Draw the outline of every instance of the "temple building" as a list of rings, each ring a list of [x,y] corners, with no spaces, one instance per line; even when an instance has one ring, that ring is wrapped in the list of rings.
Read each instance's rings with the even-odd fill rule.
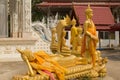
[[[49,45],[50,44],[45,43],[33,29],[31,26],[32,25],[31,18],[31,0],[0,0],[0,62],[3,61],[15,61],[22,60],[19,53],[16,50],[16,48],[23,49],[31,49],[33,51],[40,50],[40,49],[44,50],[48,52],[50,52]]]
[[[37,5],[40,10],[41,11],[45,13],[48,18],[55,15],[55,13],[58,13],[59,14],[59,18],[64,18],[62,17],[66,15],[67,13],[71,18],[71,20],[73,16],[76,18],[78,25],[84,26],[83,25],[86,18],[85,17],[84,9],[85,10],[88,4],[90,4],[92,9],[93,9],[93,20],[96,26],[97,32],[98,32],[99,40],[100,41],[98,45],[99,48],[110,47],[118,47],[120,44],[120,29],[118,29],[115,27],[112,26],[116,23],[119,23],[120,21],[120,5],[119,7],[120,3],[119,0],[94,0],[96,1],[92,0],[93,1],[89,0],[43,0],[43,2],[39,4],[37,4]],[[70,39],[70,28],[68,31],[68,38],[69,39]],[[68,40],[68,44],[69,46],[69,41],[70,40]]]
[[[15,61],[22,60],[19,53],[16,50],[16,48],[23,49],[30,49],[33,51],[41,50],[45,50],[46,52],[51,53],[50,48],[50,43],[43,41],[37,32],[33,29],[32,24],[33,24],[31,20],[31,0],[0,0],[0,62],[3,61]],[[97,28],[98,34],[99,37],[100,35],[100,42],[98,45],[98,47],[116,47],[120,45],[120,30],[119,26],[120,18],[120,8],[119,4],[120,4],[119,0],[96,0],[96,2],[89,0],[43,0],[43,2],[39,4],[37,4],[37,6],[41,12],[43,12],[47,17],[47,24],[50,24],[51,22],[51,17],[55,17],[56,13],[58,13],[58,19],[60,19],[64,17],[67,13],[72,19],[73,15],[75,17],[77,21],[77,25],[79,25],[83,26],[85,19],[84,11],[88,4],[89,2],[94,12],[93,20]],[[70,45],[69,43],[70,37],[70,28],[68,28],[67,37],[67,45],[71,46]],[[117,23],[119,24],[114,24]]]

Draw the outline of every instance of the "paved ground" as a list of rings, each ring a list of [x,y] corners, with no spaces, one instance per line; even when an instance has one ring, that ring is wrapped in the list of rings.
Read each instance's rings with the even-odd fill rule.
[[[104,79],[99,79],[102,80],[120,80],[120,75],[119,77],[120,73],[120,49],[116,49],[118,50],[104,50],[100,52],[102,52],[102,56],[104,57],[108,57],[109,60],[107,64],[107,70],[108,74],[107,75]],[[26,72],[27,72],[27,67],[24,62],[3,62],[5,63],[0,63],[0,80],[11,80],[12,76],[16,74],[22,74]]]
[[[109,60],[107,64],[107,68],[108,76],[112,78],[114,80],[120,80],[120,49],[118,50],[110,50],[102,51],[103,54],[101,55],[104,57],[108,57]]]

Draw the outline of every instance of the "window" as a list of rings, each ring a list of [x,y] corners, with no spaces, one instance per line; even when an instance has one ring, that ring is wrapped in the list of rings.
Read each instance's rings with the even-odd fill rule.
[[[104,39],[109,39],[109,32],[104,32]]]
[[[103,38],[103,32],[99,32],[99,36],[102,40]]]
[[[99,34],[101,39],[109,39],[109,32],[107,31],[100,31]]]
[[[115,39],[115,31],[110,33],[111,35],[111,39]]]

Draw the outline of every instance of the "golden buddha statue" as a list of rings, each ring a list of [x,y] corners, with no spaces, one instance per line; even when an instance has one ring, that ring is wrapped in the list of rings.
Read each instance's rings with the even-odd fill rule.
[[[59,80],[65,80],[64,75],[66,73],[66,69],[58,64],[55,60],[54,62],[49,55],[43,51],[39,51],[32,53],[32,51],[28,49],[24,50],[21,50],[17,49],[17,52],[18,50],[21,54],[23,60],[27,63],[30,74],[30,76],[35,76],[37,72],[38,73],[44,75],[45,75],[45,72],[46,73],[50,73],[54,72],[57,76]],[[46,74],[46,75],[50,75],[48,74]]]
[[[62,41],[61,52],[64,53],[70,53],[71,52],[69,47],[66,45],[66,41],[65,37],[66,35],[66,31],[64,30],[63,30],[62,35],[61,39],[62,37]]]
[[[51,33],[52,31],[52,39],[51,43],[50,48],[52,51],[56,51],[57,50],[57,46],[56,35],[56,28],[52,28]]]
[[[77,49],[77,43],[76,38],[78,34],[78,32],[76,26],[76,21],[74,17],[73,18],[71,22],[72,23],[71,34],[70,44],[72,45],[72,53],[75,53]]]
[[[84,35],[82,45],[81,55],[87,58],[88,58],[88,62],[92,63],[93,65],[93,67],[95,67],[96,57],[96,53],[95,55],[96,51],[96,48],[98,40],[97,33],[96,32],[96,28],[92,20],[93,12],[91,8],[90,9],[90,5],[88,5],[88,7],[85,11],[86,16],[86,20],[84,24]],[[93,61],[90,61],[90,57],[92,60]]]
[[[77,46],[76,50],[77,52],[75,53],[81,54],[81,50],[82,38],[82,29],[80,25],[78,28],[77,26],[77,35],[75,40],[76,42],[76,48]]]

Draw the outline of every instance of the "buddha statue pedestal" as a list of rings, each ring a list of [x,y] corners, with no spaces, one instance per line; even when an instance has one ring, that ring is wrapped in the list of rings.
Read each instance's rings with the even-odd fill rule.
[[[52,52],[52,53],[56,53],[57,51],[57,45],[56,44],[52,44],[51,46],[50,44],[50,48]]]
[[[71,53],[70,49],[69,48],[65,48],[61,50],[61,53]]]
[[[106,75],[106,71],[104,67],[103,69],[103,66],[99,67],[99,70],[101,67],[101,70],[99,72],[93,69],[92,70],[92,65],[88,64],[89,65],[78,65],[71,67],[67,68],[68,70],[68,71],[65,75],[65,80],[74,79],[81,79],[87,77],[91,78],[92,80],[92,78],[95,79],[95,78],[98,79],[100,77],[104,77]],[[38,74],[36,75],[33,77],[32,77],[28,75],[17,75],[12,78],[12,80],[49,80],[49,76],[45,75]],[[54,77],[57,79],[56,73],[55,75],[54,73]]]
[[[28,75],[18,75],[14,76],[12,80],[49,80],[49,77],[48,76],[36,75],[33,77],[32,77]]]

